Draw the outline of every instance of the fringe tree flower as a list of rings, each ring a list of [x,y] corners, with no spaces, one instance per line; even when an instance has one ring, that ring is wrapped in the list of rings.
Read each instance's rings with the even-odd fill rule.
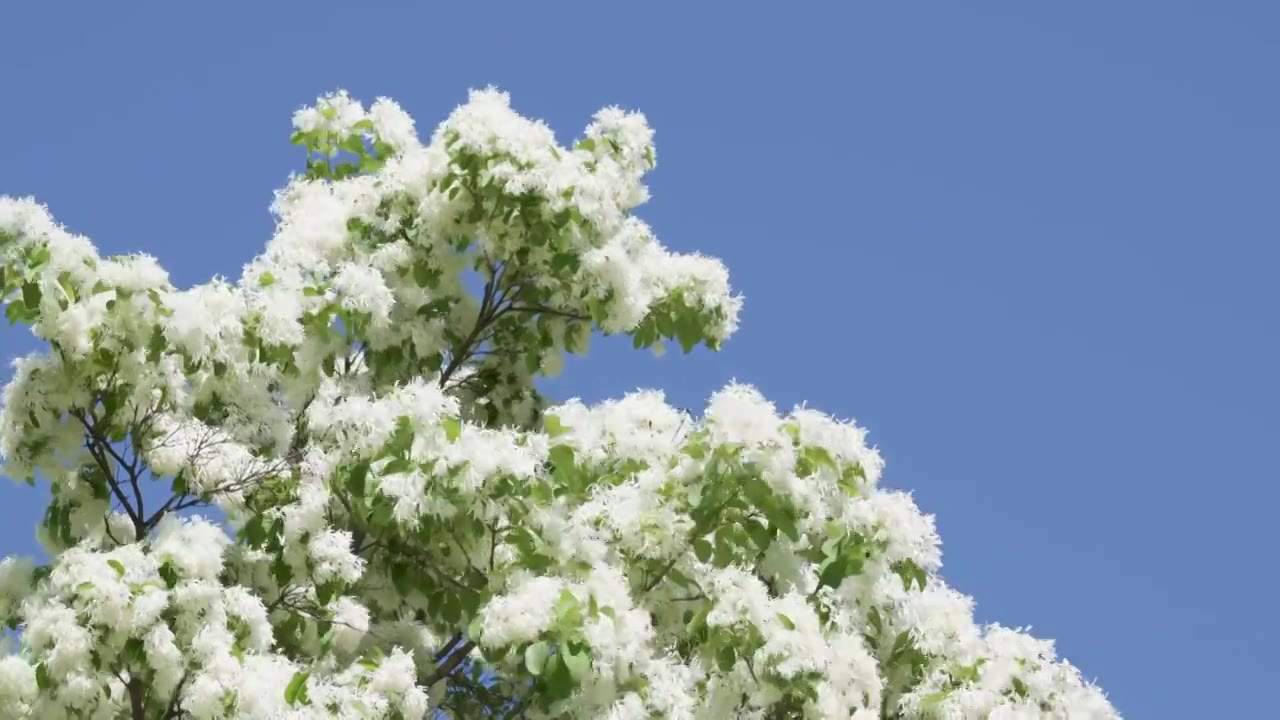
[[[668,251],[633,211],[650,196],[643,179],[657,164],[652,131],[642,114],[606,107],[572,146],[560,146],[547,125],[517,115],[504,92],[476,91],[424,140],[402,108],[384,97],[367,108],[344,92],[328,94],[292,118],[306,166],[274,198],[275,234],[239,277],[178,289],[150,256],[104,257],[32,199],[0,198],[0,295],[8,320],[29,326],[48,351],[16,360],[0,414],[0,449],[9,475],[53,490],[39,533],[52,559],[46,566],[11,558],[0,562],[0,617],[20,639],[0,660],[0,718],[39,719],[583,718],[1115,718],[1107,699],[1046,643],[1017,630],[974,623],[971,600],[944,584],[936,526],[908,494],[879,488],[883,462],[861,428],[807,407],[781,411],[749,385],[735,383],[712,394],[700,418],[649,389],[595,405],[545,399],[537,386],[596,333],[629,335],[637,348],[720,346],[737,328],[741,305],[719,260]]]

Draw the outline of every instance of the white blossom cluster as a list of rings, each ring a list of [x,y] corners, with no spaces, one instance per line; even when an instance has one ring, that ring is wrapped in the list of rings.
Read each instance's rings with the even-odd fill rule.
[[[1115,718],[1115,709],[1047,641],[973,620],[971,601],[943,583],[935,524],[906,494],[878,487],[883,463],[858,426],[803,407],[783,414],[750,386],[735,384],[714,393],[701,417],[688,416],[649,390],[594,406],[546,402],[535,386],[597,332],[630,335],[636,347],[718,345],[735,330],[741,303],[718,260],[668,252],[631,211],[648,198],[642,178],[655,164],[652,132],[640,114],[603,109],[571,148],[559,146],[548,127],[515,114],[503,92],[477,91],[422,143],[411,119],[389,99],[365,107],[340,91],[295,114],[293,141],[306,150],[306,168],[275,197],[276,233],[236,282],[220,278],[184,291],[148,256],[104,257],[30,199],[0,198],[0,290],[9,320],[28,324],[50,349],[15,361],[0,420],[0,448],[10,477],[51,483],[53,499],[38,532],[53,561],[44,566],[11,557],[0,564],[0,615],[20,640],[0,662],[0,717],[21,719],[584,718]]]

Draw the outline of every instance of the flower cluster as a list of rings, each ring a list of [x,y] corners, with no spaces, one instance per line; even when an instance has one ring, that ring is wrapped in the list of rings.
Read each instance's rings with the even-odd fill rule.
[[[563,148],[546,125],[516,115],[504,93],[486,89],[473,95],[423,142],[411,118],[386,98],[366,107],[340,91],[295,114],[293,141],[305,150],[306,166],[274,199],[275,235],[239,277],[179,290],[148,256],[104,257],[30,199],[0,198],[0,291],[9,321],[27,323],[49,350],[19,359],[4,394],[0,446],[9,476],[49,482],[54,496],[38,532],[53,561],[43,566],[12,558],[0,563],[0,617],[21,636],[18,649],[0,660],[0,716],[16,718],[361,718],[488,717],[718,718],[1117,717],[1103,695],[1046,643],[1015,630],[975,625],[970,600],[944,584],[935,524],[906,494],[879,486],[883,462],[858,426],[803,407],[782,413],[750,386],[734,384],[715,392],[700,417],[669,406],[660,392],[642,391],[600,405],[547,401],[536,386],[597,333],[630,335],[636,347],[717,347],[735,331],[741,303],[718,260],[668,252],[632,211],[648,198],[643,176],[656,165],[652,131],[640,114],[603,109],[573,146]]]

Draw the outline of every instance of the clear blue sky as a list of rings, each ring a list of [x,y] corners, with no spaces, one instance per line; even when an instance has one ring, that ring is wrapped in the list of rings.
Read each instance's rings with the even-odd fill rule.
[[[0,193],[34,194],[106,252],[150,251],[185,285],[238,271],[271,234],[270,194],[302,160],[287,140],[292,110],[339,85],[364,98],[393,95],[429,130],[476,85],[499,84],[523,113],[544,118],[567,140],[605,103],[642,109],[657,129],[659,168],[652,177],[653,202],[641,211],[669,246],[721,256],[747,300],[742,329],[720,354],[649,356],[622,342],[599,342],[552,387],[594,400],[642,386],[665,388],[674,403],[695,407],[731,377],[754,383],[785,408],[803,400],[867,425],[888,459],[887,483],[913,489],[921,506],[938,515],[949,580],[977,598],[980,618],[1033,627],[1106,688],[1124,714],[1137,719],[1264,716],[1280,674],[1275,565],[1280,383],[1278,208],[1280,8],[1269,2],[977,3],[637,3],[67,2],[6,2],[0,48]],[[5,482],[0,552],[31,552],[41,493]],[[35,347],[27,334],[0,327],[0,355],[11,356]]]

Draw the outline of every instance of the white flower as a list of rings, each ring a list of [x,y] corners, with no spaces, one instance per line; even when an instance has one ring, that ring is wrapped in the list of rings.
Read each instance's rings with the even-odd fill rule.
[[[155,555],[163,562],[170,562],[183,578],[194,580],[215,580],[223,568],[223,552],[229,541],[223,530],[199,517],[185,519],[169,515],[161,519],[153,545]]]
[[[558,577],[536,576],[522,579],[507,593],[494,598],[482,609],[483,625],[481,640],[486,646],[497,647],[530,640],[536,637],[549,626],[553,618],[554,606],[566,584]]]
[[[0,708],[10,717],[21,717],[29,711],[30,704],[35,700],[38,688],[35,671],[32,666],[17,656],[10,655],[0,659]]]
[[[748,446],[752,447],[782,445],[786,440],[781,430],[774,406],[755,389],[746,385],[734,384],[712,395],[706,413],[706,421],[713,443],[718,444]]]
[[[364,109],[343,90],[320,97],[315,106],[300,109],[294,114],[293,123],[298,130],[309,132],[323,130],[341,136],[349,132],[365,115]]]
[[[344,531],[327,530],[314,536],[308,546],[308,552],[315,566],[314,577],[318,582],[323,583],[333,579],[339,579],[349,583],[358,580],[363,571],[364,561],[352,552],[352,537],[350,532]]]
[[[400,148],[410,147],[418,142],[412,118],[400,108],[398,104],[386,98],[379,98],[370,107],[369,118],[373,123],[375,131],[380,139],[393,147]]]
[[[395,301],[391,292],[387,287],[381,273],[373,267],[351,263],[342,263],[333,281],[333,287],[338,294],[343,307],[355,311],[369,314],[378,322],[386,322]]]
[[[232,287],[218,281],[210,285],[198,287],[187,291],[171,293],[163,300],[170,314],[165,324],[165,333],[169,341],[183,350],[197,357],[209,356],[213,348],[227,341],[238,342],[242,331],[241,316],[244,309],[244,300]]]
[[[335,641],[339,648],[347,652],[352,652],[358,647],[364,636],[369,630],[370,619],[369,610],[353,598],[344,596],[338,599],[333,606]]]
[[[401,107],[381,97],[368,110],[341,90],[294,114],[298,138],[317,148],[375,139],[392,148],[382,167],[344,176],[296,175],[275,195],[273,236],[234,282],[220,278],[180,291],[150,255],[101,258],[90,241],[63,229],[35,200],[0,198],[0,268],[15,315],[54,348],[16,361],[0,410],[0,449],[9,475],[50,483],[52,502],[36,534],[51,555],[47,568],[11,558],[0,562],[0,620],[20,630],[17,650],[0,649],[0,718],[106,720],[128,714],[140,678],[149,708],[169,707],[198,720],[417,720],[452,708],[461,681],[441,668],[484,658],[479,683],[506,703],[569,681],[570,693],[546,709],[538,696],[522,707],[552,716],[685,720],[771,717],[784,699],[812,718],[947,717],[1118,717],[1104,696],[1046,642],[1019,630],[976,624],[971,599],[945,585],[935,522],[907,494],[878,487],[884,462],[858,426],[800,406],[784,417],[756,388],[736,382],[712,394],[702,416],[670,406],[659,391],[639,390],[612,401],[547,403],[540,383],[595,333],[635,333],[640,344],[722,342],[736,330],[742,305],[720,260],[667,250],[632,210],[649,198],[643,179],[656,163],[652,129],[640,113],[603,108],[573,147],[562,147],[546,124],[516,114],[506,94],[491,88],[472,93],[424,142]],[[529,672],[556,672],[550,682],[527,682]]]
[[[145,254],[135,254],[106,259],[100,262],[97,269],[101,280],[105,285],[134,293],[155,289],[161,290],[170,288],[168,273],[159,264],[155,257]]]

